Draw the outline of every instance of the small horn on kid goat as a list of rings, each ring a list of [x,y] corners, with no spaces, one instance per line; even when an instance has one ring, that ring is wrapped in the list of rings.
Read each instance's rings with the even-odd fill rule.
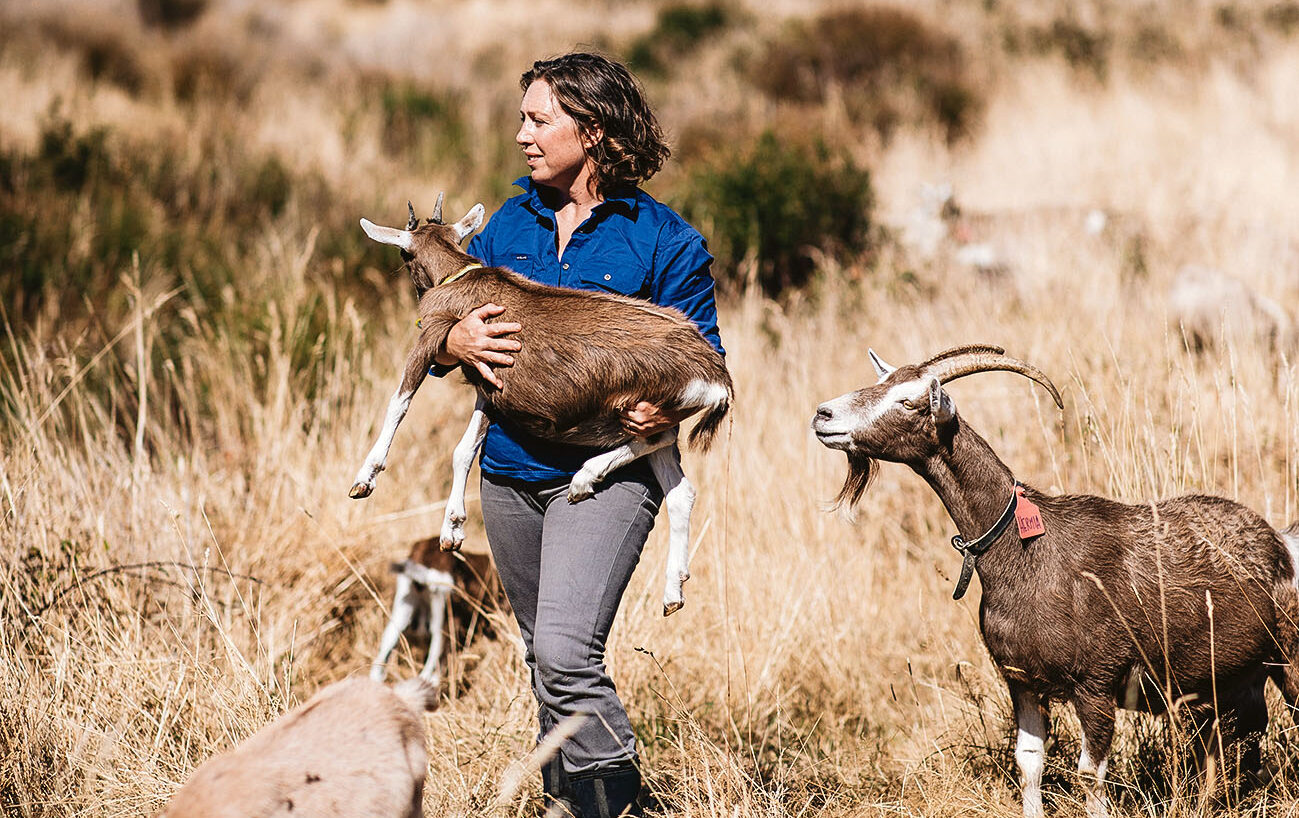
[[[437,199],[430,221],[435,224],[443,224],[443,208],[444,192],[440,192]]]
[[[408,222],[405,229],[408,231],[414,231],[418,226],[419,222],[413,207],[413,203],[408,200],[408,210],[409,214],[408,218]]]
[[[1008,371],[1018,373],[1039,383],[1048,391],[1059,408],[1064,409],[1063,400],[1057,388],[1042,371],[1024,361],[1007,356],[1001,348],[983,345],[977,345],[951,349],[937,355],[922,364],[921,369],[944,383],[975,373],[991,371]]]

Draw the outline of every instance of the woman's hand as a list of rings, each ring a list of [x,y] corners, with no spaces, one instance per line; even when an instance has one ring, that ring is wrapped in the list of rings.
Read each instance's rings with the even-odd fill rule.
[[[520,331],[523,327],[517,322],[486,323],[487,319],[499,315],[505,311],[505,307],[489,303],[475,310],[454,325],[449,332],[442,351],[435,358],[437,363],[448,366],[463,363],[472,365],[484,379],[500,390],[505,385],[494,373],[492,366],[511,366],[515,360],[509,353],[521,350],[521,343],[517,339],[503,337]]]
[[[676,413],[668,412],[656,404],[641,400],[621,411],[621,421],[624,428],[633,435],[640,438],[646,438],[658,433],[675,427],[691,413]]]

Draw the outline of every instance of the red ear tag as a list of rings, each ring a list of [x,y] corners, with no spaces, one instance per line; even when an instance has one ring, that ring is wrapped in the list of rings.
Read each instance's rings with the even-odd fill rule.
[[[1045,529],[1039,508],[1024,496],[1022,486],[1015,486],[1016,500],[1015,516],[1019,534],[1021,538],[1029,538],[1039,536],[1045,533]]]

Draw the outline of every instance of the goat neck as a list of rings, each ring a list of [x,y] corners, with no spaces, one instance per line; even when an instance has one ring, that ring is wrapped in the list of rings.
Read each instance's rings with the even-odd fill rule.
[[[1013,492],[1015,481],[1010,469],[1000,460],[988,443],[957,416],[951,421],[952,431],[946,443],[922,461],[909,464],[931,487],[939,497],[964,540],[972,541],[986,533],[1001,516]]]

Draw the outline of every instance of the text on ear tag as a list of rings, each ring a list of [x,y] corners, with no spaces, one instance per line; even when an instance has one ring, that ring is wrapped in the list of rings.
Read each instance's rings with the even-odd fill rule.
[[[1015,487],[1016,499],[1015,515],[1019,536],[1024,539],[1039,536],[1045,533],[1045,529],[1039,508],[1024,496],[1022,485]]]

